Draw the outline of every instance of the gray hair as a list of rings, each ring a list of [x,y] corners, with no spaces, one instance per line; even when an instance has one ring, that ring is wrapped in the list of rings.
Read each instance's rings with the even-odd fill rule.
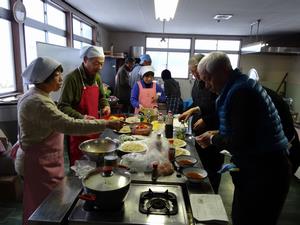
[[[219,52],[215,51],[217,52],[212,52],[205,56],[199,63],[197,69],[199,73],[207,73],[211,74],[221,69],[222,68],[223,69],[232,70],[232,66],[229,57],[223,52]]]
[[[204,56],[203,54],[196,54],[194,55],[189,59],[188,64],[190,66],[197,66],[200,61]]]

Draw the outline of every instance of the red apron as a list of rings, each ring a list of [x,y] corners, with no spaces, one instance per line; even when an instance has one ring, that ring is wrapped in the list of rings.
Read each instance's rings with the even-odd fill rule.
[[[24,183],[23,206],[23,225],[28,225],[28,219],[30,216],[43,201],[47,196],[62,180],[64,176],[64,165],[63,144],[64,136],[63,134],[54,132],[42,142],[29,147],[30,148],[23,149],[25,153],[24,160]]]
[[[98,109],[99,101],[99,88],[97,84],[95,84],[91,86],[85,86],[82,80],[83,86],[80,104],[75,109],[83,115],[87,115],[92,116],[98,119],[99,117]],[[74,161],[81,159],[82,155],[84,154],[80,151],[79,146],[83,141],[91,139],[99,138],[99,133],[97,134],[93,134],[85,136],[70,136],[70,166],[74,165]]]
[[[143,88],[143,87],[140,80],[137,83],[139,87],[139,104],[140,104],[145,108],[152,108],[157,107],[157,103],[153,102],[153,99],[156,95],[156,84],[157,83],[153,82],[152,88]],[[135,112],[133,113],[138,114],[139,112],[139,108],[135,108]]]

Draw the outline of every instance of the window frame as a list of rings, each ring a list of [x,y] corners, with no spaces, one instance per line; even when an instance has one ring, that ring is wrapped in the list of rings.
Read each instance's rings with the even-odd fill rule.
[[[10,0],[12,1],[8,2],[10,3],[10,9],[2,8],[0,6],[0,18],[7,20],[11,22],[12,34],[13,53],[15,77],[14,76],[15,84],[15,90],[10,92],[0,93],[0,97],[13,96],[18,95],[18,94],[23,92],[24,90],[23,85],[23,81],[21,76],[22,70],[21,54],[20,51],[22,48],[21,39],[23,36],[22,30],[21,32],[19,28],[20,25],[14,20],[12,12],[13,5],[15,1]]]
[[[145,40],[145,51],[146,53],[150,51],[159,52],[167,52],[167,54],[170,52],[174,53],[178,52],[183,53],[188,53],[189,55],[189,59],[191,56],[191,49],[193,45],[193,38],[191,37],[180,37],[173,35],[175,36],[159,36],[148,34],[150,35],[146,35]],[[147,44],[147,38],[154,38],[163,39],[161,38],[168,39],[189,39],[190,41],[190,47],[186,49],[185,49],[179,48],[181,49],[173,48],[169,48],[169,46],[166,48],[159,48],[147,47],[146,42]],[[188,65],[186,65],[187,67],[187,73],[186,77],[178,77],[180,78],[175,77],[175,79],[181,79],[185,80],[188,79]],[[160,75],[157,75],[154,77],[160,79]],[[166,66],[169,70],[168,66],[168,63],[167,61]],[[168,56],[167,55],[167,59],[168,61]]]

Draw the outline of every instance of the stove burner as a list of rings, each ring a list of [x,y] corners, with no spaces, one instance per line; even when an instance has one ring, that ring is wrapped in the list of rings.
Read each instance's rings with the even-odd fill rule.
[[[174,193],[168,192],[168,189],[164,192],[153,192],[150,188],[149,191],[143,192],[141,194],[139,204],[139,211],[145,214],[149,214],[170,215],[174,215],[178,213],[178,208],[176,195]]]

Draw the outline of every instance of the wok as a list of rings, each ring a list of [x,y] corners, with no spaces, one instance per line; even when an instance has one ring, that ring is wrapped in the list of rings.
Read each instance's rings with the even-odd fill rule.
[[[112,153],[116,150],[117,146],[115,142],[112,140],[108,139],[104,139],[98,138],[100,139],[93,139],[82,142],[79,146],[79,148],[83,153],[84,154],[88,156],[90,160],[98,162],[103,162],[103,160],[104,156]]]
[[[78,197],[87,201],[92,202],[100,208],[106,209],[106,210],[119,208],[122,205],[126,198],[128,193],[131,181],[130,173],[126,170],[121,168],[106,167],[102,167],[94,170],[89,173],[87,177],[82,180],[82,183],[84,188],[85,194]]]

